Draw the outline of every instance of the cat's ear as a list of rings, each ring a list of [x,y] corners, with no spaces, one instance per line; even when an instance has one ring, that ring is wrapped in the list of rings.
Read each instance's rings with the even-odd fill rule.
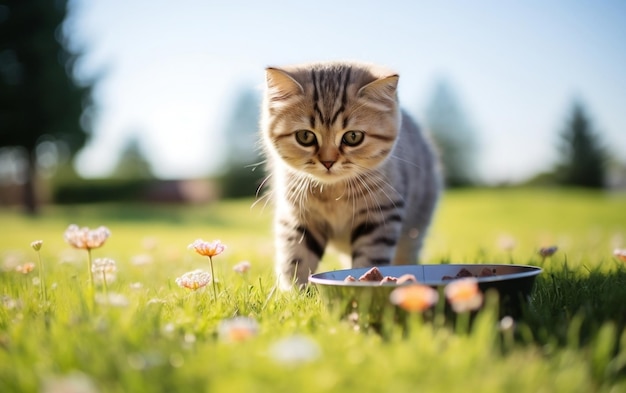
[[[384,109],[388,110],[392,109],[396,102],[397,98],[397,86],[399,77],[396,73],[376,80],[367,84],[359,89],[357,96],[368,100]]]
[[[304,91],[301,85],[285,71],[281,69],[272,67],[268,67],[266,70],[266,79],[268,95],[271,101],[283,101],[297,95],[301,95]]]

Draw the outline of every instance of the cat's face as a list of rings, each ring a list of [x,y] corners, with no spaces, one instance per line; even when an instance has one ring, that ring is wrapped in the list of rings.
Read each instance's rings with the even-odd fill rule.
[[[387,159],[395,143],[399,126],[399,112],[396,94],[398,76],[387,71],[374,70],[367,66],[339,63],[330,63],[279,69],[267,68],[267,87],[263,110],[263,131],[266,150],[299,174],[306,174],[322,183],[329,184],[355,177],[378,166]]]

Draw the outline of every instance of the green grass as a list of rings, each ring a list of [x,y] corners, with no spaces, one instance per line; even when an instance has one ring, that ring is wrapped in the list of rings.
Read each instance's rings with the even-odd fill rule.
[[[222,202],[207,206],[177,206],[115,205],[47,207],[40,218],[28,218],[13,210],[0,210],[0,392],[69,391],[68,384],[80,384],[90,392],[249,392],[394,391],[567,392],[626,391],[626,265],[611,254],[616,247],[626,248],[626,195],[567,190],[507,189],[451,191],[442,199],[423,254],[424,263],[478,262],[531,264],[543,266],[528,308],[512,330],[501,331],[495,305],[487,305],[476,317],[471,331],[458,332],[449,324],[423,322],[417,314],[409,318],[406,328],[389,324],[383,335],[368,331],[355,331],[354,326],[328,311],[317,293],[284,293],[273,290],[271,208],[251,207],[252,201]],[[110,257],[118,263],[117,280],[108,284],[108,292],[124,295],[126,305],[92,304],[87,283],[87,252],[69,248],[62,235],[70,223],[92,227],[106,225],[113,234],[102,248],[93,249],[93,258]],[[214,259],[220,290],[216,300],[210,286],[194,292],[177,287],[175,278],[195,268],[209,269],[208,260],[186,249],[195,238],[221,239],[229,248]],[[252,317],[258,324],[258,334],[242,342],[229,342],[219,335],[220,322],[236,316]],[[37,285],[38,268],[26,275],[15,271],[15,265],[39,261],[29,243],[43,239],[42,253],[48,302],[42,301],[41,285]],[[278,353],[282,340],[305,337],[302,350],[290,353],[294,358],[282,361]],[[251,261],[252,269],[245,278],[232,271],[232,266],[243,260]],[[560,247],[554,256],[543,260],[536,251],[551,244]],[[320,268],[325,270],[340,267],[331,254]]]

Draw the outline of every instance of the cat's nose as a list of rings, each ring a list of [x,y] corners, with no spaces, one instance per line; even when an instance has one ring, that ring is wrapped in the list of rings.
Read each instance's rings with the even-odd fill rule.
[[[336,161],[321,161],[322,164],[328,169],[329,169],[333,166]]]

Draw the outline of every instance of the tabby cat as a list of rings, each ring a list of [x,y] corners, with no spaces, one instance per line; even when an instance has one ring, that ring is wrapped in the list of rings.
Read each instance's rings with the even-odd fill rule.
[[[366,267],[377,265],[416,263],[423,240],[435,208],[440,188],[437,160],[432,147],[409,116],[400,109],[397,97],[398,75],[384,68],[368,64],[348,62],[325,62],[266,69],[267,83],[262,110],[261,129],[263,147],[267,159],[271,194],[275,204],[274,226],[276,255],[276,272],[283,290],[306,284],[329,245],[351,258],[352,267]]]

